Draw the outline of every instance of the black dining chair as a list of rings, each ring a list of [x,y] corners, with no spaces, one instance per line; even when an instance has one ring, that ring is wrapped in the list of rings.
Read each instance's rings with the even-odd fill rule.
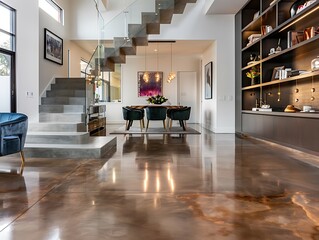
[[[167,108],[166,107],[156,106],[157,107],[153,106],[155,107],[147,107],[146,110],[147,121],[146,132],[148,129],[149,125],[149,121],[152,120],[159,121],[159,120],[163,121],[163,125],[165,130],[166,130],[166,126],[165,124]]]
[[[126,125],[125,129],[128,130],[129,130],[132,125],[134,120],[139,120],[140,122],[140,124],[141,132],[144,127],[144,109],[139,109],[128,107],[122,107],[123,115],[124,120],[126,120]]]
[[[174,120],[178,120],[180,124],[184,131],[186,131],[186,120],[189,120],[190,117],[191,107],[184,107],[182,108],[178,108],[170,109],[167,111],[168,123],[169,130],[172,126],[173,119]]]

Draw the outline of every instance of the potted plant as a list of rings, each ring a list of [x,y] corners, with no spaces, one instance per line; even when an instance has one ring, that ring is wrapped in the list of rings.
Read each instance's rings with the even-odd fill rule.
[[[246,74],[247,77],[251,79],[251,85],[253,85],[257,83],[255,80],[255,78],[256,78],[260,76],[260,72],[259,65],[255,66],[253,66]]]
[[[157,96],[152,96],[147,99],[147,102],[151,104],[161,104],[167,101],[168,99],[161,95],[155,95]]]

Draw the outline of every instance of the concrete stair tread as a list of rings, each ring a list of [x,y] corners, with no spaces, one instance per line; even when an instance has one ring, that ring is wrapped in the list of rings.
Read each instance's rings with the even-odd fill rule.
[[[26,143],[25,146],[26,149],[31,148],[49,148],[68,149],[99,149],[105,145],[107,143],[115,139],[116,139],[116,137],[110,136],[105,136],[101,137],[90,137],[90,139],[88,143],[78,144],[41,144],[35,143],[37,144],[30,143]]]
[[[40,132],[34,131],[28,131],[27,135],[30,136],[40,135],[47,136],[65,136],[63,135],[72,136],[79,136],[88,134],[88,132],[50,132],[38,131]]]
[[[82,122],[68,122],[56,121],[52,121],[50,122],[37,122],[29,123],[29,127],[31,125],[36,125],[41,124],[46,125],[50,124],[54,125],[56,124],[60,125],[67,124],[73,125],[74,124],[82,124]]]

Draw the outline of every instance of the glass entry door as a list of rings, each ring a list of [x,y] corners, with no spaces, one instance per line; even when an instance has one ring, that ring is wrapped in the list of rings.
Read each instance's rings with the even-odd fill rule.
[[[14,112],[16,111],[15,102],[15,85],[14,78],[13,74],[14,72],[12,68],[13,64],[13,56],[10,54],[5,53],[1,51],[0,52],[0,94],[1,98],[0,105],[0,112]]]

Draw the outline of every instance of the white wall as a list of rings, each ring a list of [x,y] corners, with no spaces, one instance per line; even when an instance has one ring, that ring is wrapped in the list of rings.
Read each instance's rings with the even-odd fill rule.
[[[38,85],[39,79],[39,21],[38,0],[30,0],[26,1],[16,0],[1,0],[6,4],[17,10],[17,25],[16,60],[16,67],[17,111],[25,113],[29,117],[29,121],[36,121],[38,118],[38,111],[39,99],[38,95],[39,89]],[[33,98],[27,98],[26,96],[26,91],[33,92]]]
[[[39,88],[39,94],[42,94],[43,92],[51,82],[53,78],[58,77],[68,77],[69,73],[71,77],[80,77],[80,62],[81,58],[89,60],[92,54],[85,51],[77,45],[70,41],[70,29],[75,28],[71,24],[71,18],[69,13],[72,8],[68,1],[59,0],[55,1],[64,9],[64,25],[56,21],[45,12],[41,9],[39,9],[39,23],[39,50],[40,48],[39,57],[40,61],[39,62],[40,68],[39,77],[40,75]],[[63,65],[59,65],[53,62],[44,59],[44,29],[46,28],[63,39]],[[70,50],[70,59],[68,59],[68,50]],[[70,71],[68,68],[68,61],[70,64]]]
[[[216,79],[217,76],[216,71],[216,61],[217,63],[216,54],[216,44],[215,42],[203,53],[202,58],[202,63],[201,67],[202,69],[201,73],[202,85],[201,92],[203,97],[202,98],[202,110],[201,114],[202,118],[202,126],[206,128],[214,131],[216,127],[217,120],[216,115],[217,103],[216,98],[217,94]],[[210,62],[214,63],[213,64],[212,72],[213,72],[212,76],[213,90],[212,95],[212,99],[205,99],[205,65],[209,63]]]
[[[107,113],[106,115],[108,123],[114,123],[123,122],[122,110],[122,106],[132,105],[147,104],[146,97],[138,97],[137,76],[137,71],[145,71],[145,61],[144,57],[130,56],[127,59],[126,64],[122,64],[122,103],[106,103],[107,109]],[[163,95],[167,98],[172,105],[177,105],[177,81],[176,77],[169,85],[166,81],[169,72],[171,67],[170,62],[170,55],[165,55],[163,56],[159,56],[158,70],[163,72]],[[193,71],[199,73],[200,71],[200,56],[188,55],[182,55],[180,56],[174,56],[173,61],[173,70],[176,74],[179,71]],[[156,71],[156,56],[147,56],[147,71]],[[200,79],[199,77],[196,79]]]
[[[70,0],[71,5],[76,6],[76,7],[70,9],[70,13],[71,23],[73,27],[70,32],[72,39],[93,39],[102,38],[102,36],[99,32],[101,26],[105,26],[103,37],[109,39],[113,39],[114,36],[119,37],[125,37],[125,19],[123,11],[125,9],[128,23],[141,23],[141,12],[154,12],[155,6],[155,1],[143,0],[108,0],[108,9],[103,12],[103,7],[100,9],[102,18],[98,20],[98,16],[96,10],[93,0],[90,1],[86,0]]]
[[[39,60],[40,58],[39,65],[40,66],[39,73],[39,91],[40,95],[54,77],[67,77],[68,70],[67,67],[68,63],[67,54],[69,42],[68,33],[69,20],[68,13],[68,1],[57,0],[57,3],[63,8],[65,12],[64,25],[58,22],[51,17],[45,12],[41,9],[39,9]],[[46,28],[56,35],[63,39],[63,65],[60,65],[45,59],[44,58],[44,29]]]
[[[82,58],[83,59],[87,61],[89,61],[92,55],[92,53],[90,53],[80,47],[76,44],[74,42],[70,41],[69,43],[70,57],[70,77],[80,77],[81,68],[80,63]]]

